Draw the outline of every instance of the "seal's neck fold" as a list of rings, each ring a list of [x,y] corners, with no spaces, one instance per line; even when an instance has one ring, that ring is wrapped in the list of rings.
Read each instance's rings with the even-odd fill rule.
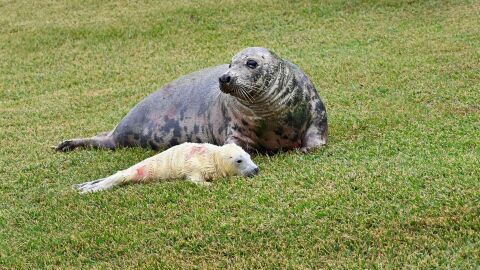
[[[263,92],[257,96],[253,102],[249,101],[239,100],[240,103],[254,112],[257,116],[268,119],[269,118],[275,118],[287,110],[289,100],[291,100],[298,88],[293,70],[288,65],[288,63],[281,61],[275,73],[275,75],[271,80],[265,81],[265,84]]]

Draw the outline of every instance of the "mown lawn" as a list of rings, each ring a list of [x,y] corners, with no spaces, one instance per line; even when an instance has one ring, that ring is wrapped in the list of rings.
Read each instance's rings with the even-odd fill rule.
[[[322,1],[318,3],[291,1],[163,1],[159,2],[83,1],[12,1],[0,0],[0,268],[22,269],[57,268],[327,268],[480,268],[480,1]],[[252,179],[233,178],[220,180],[212,188],[201,188],[182,181],[127,186],[110,191],[82,196],[70,188],[72,184],[107,176],[155,153],[144,149],[94,150],[55,153],[50,147],[64,139],[91,135],[111,129],[142,98],[178,76],[209,66],[228,62],[237,51],[248,46],[265,46],[300,66],[312,79],[327,107],[329,118],[329,146],[306,156],[295,152],[253,158],[261,166],[262,174]]]

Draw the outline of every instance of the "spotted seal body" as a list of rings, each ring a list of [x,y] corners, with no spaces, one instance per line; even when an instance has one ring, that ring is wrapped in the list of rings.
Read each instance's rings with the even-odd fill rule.
[[[295,65],[278,57],[267,49],[255,47],[244,49],[234,56],[231,63],[201,70],[182,77],[164,86],[138,103],[112,131],[89,138],[67,140],[57,146],[57,151],[67,151],[79,147],[92,147],[109,148],[139,146],[152,148],[156,150],[173,146],[185,142],[209,143],[220,145],[233,142],[248,151],[271,152],[282,150],[299,149],[306,151],[322,146],[327,143],[327,117],[325,107],[312,83],[304,73]]]

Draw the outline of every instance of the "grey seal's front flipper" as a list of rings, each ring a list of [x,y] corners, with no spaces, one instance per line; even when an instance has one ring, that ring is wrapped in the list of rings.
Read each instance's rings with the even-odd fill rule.
[[[323,146],[327,144],[328,135],[328,131],[327,116],[325,107],[321,100],[317,100],[312,106],[312,124],[308,128],[306,132],[302,141],[302,147],[299,149],[304,153],[306,153]]]
[[[306,153],[321,147],[327,144],[327,126],[325,122],[325,125],[320,127],[313,125],[308,129],[304,139],[304,143],[300,149],[301,152]]]
[[[83,138],[66,140],[62,142],[57,146],[55,148],[56,151],[63,152],[71,151],[77,148],[90,148],[88,147],[97,148],[113,149],[117,146],[112,136],[108,134],[103,133],[103,134],[88,138]]]

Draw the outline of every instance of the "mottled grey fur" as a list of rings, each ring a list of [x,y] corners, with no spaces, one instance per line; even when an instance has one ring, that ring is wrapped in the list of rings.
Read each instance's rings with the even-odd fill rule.
[[[79,147],[93,147],[108,148],[140,146],[156,149],[167,148],[185,142],[210,143],[220,145],[227,143],[235,143],[248,151],[273,152],[298,148],[305,152],[323,145],[327,143],[327,120],[326,109],[311,81],[297,66],[280,58],[267,49],[255,47],[244,49],[234,56],[230,65],[222,65],[201,70],[182,77],[164,86],[138,103],[113,130],[90,138],[66,140],[57,146],[57,151],[67,151]]]

